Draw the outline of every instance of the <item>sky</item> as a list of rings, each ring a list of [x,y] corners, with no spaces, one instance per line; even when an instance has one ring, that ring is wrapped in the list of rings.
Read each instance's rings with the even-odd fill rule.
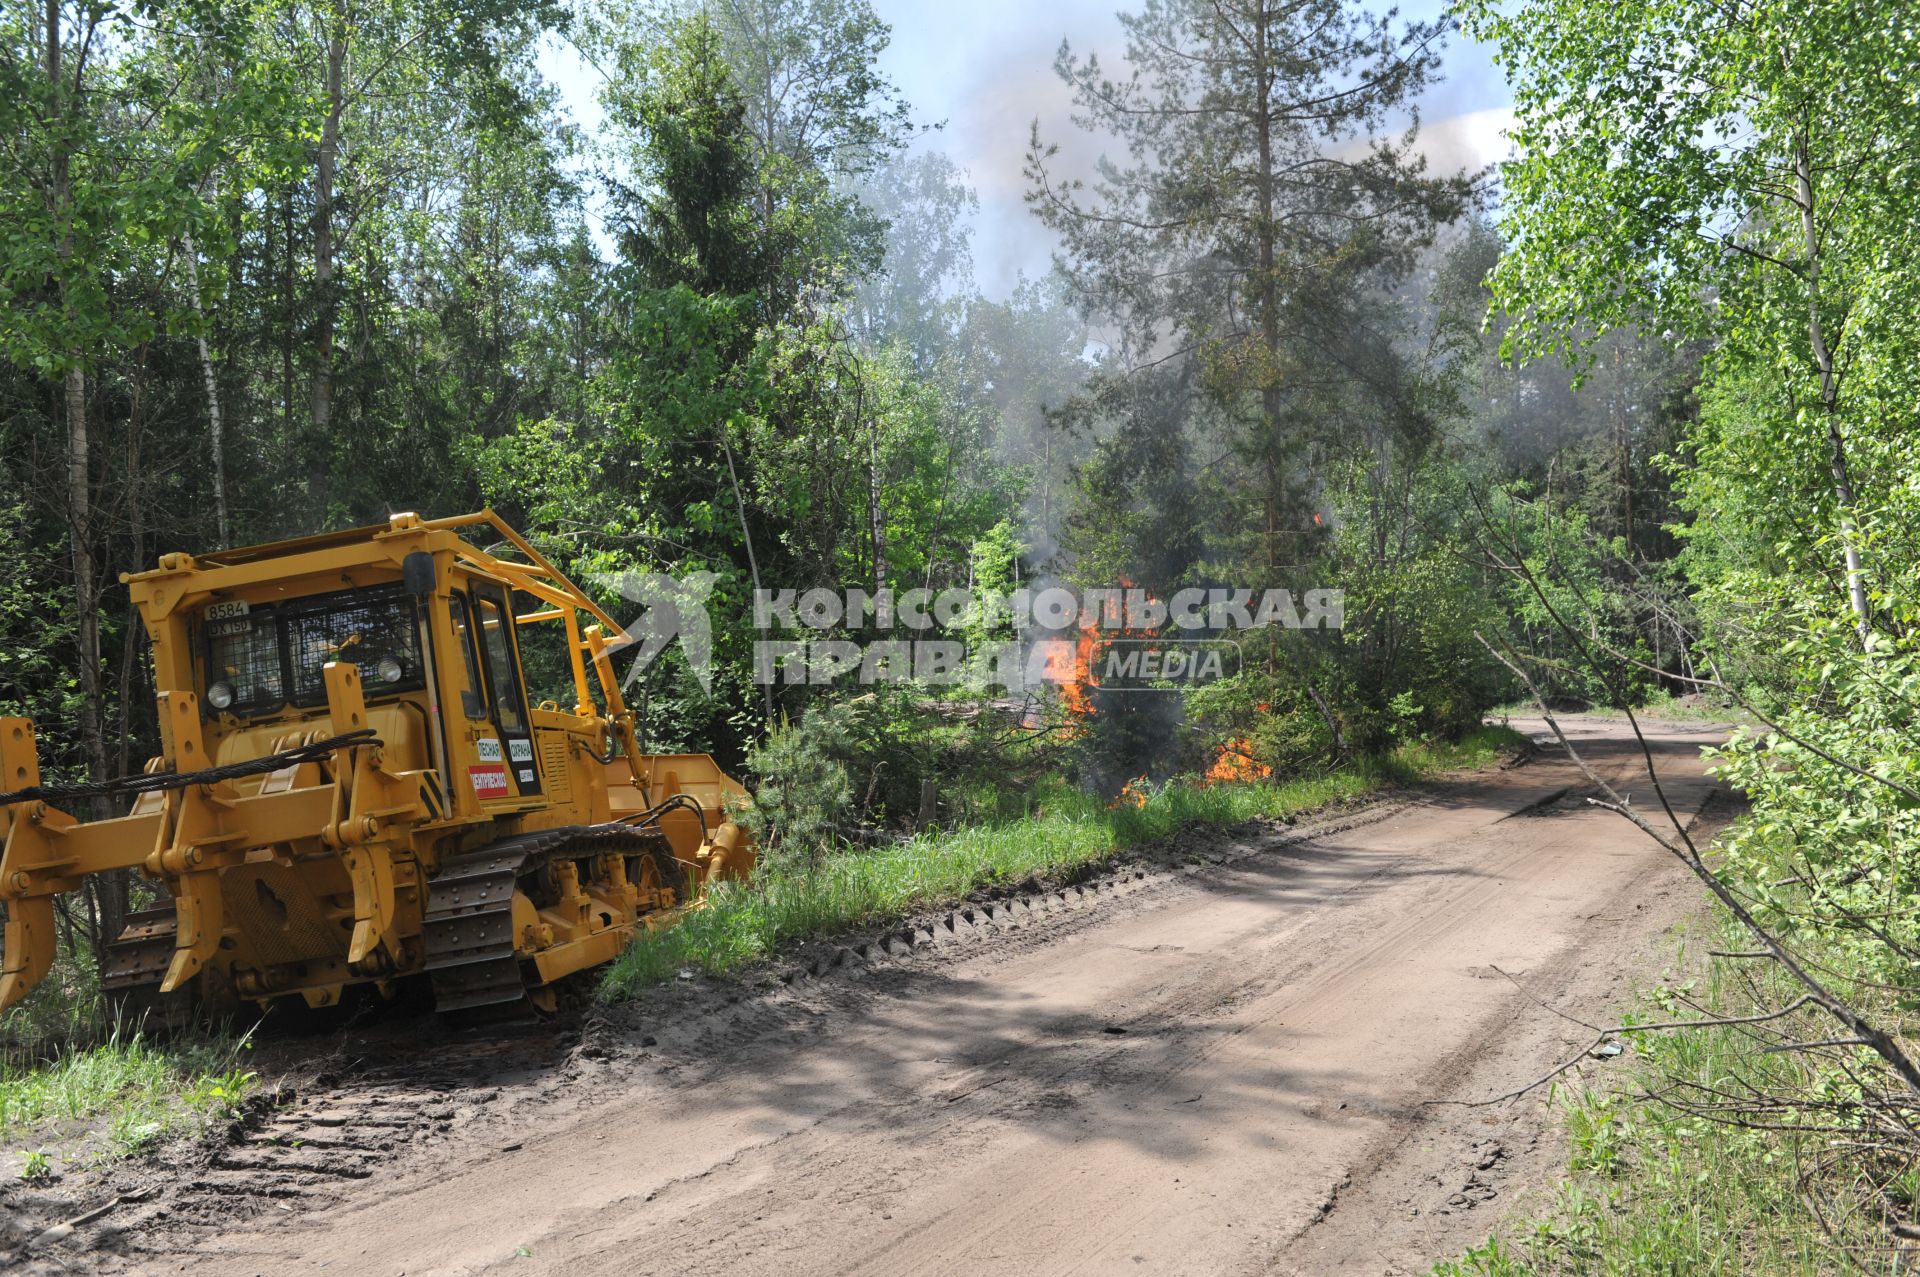
[[[881,19],[892,27],[892,40],[881,65],[913,108],[918,122],[941,126],[923,136],[916,147],[944,151],[968,173],[981,203],[973,224],[973,253],[978,286],[988,298],[1003,300],[1021,278],[1046,274],[1055,241],[1025,209],[1021,168],[1032,122],[1039,119],[1044,140],[1061,142],[1064,160],[1085,165],[1094,158],[1095,143],[1076,136],[1070,122],[1070,97],[1052,67],[1063,37],[1079,52],[1096,51],[1108,65],[1118,66],[1124,42],[1114,11],[1123,0],[971,0],[930,4],[925,0],[871,0]],[[1421,103],[1423,148],[1435,170],[1476,169],[1506,157],[1502,131],[1511,120],[1511,92],[1485,50],[1456,33],[1443,54],[1446,77]],[[599,120],[591,94],[597,77],[570,49],[548,46],[542,66],[578,122],[591,131]],[[1403,17],[1425,20],[1437,15],[1445,0],[1416,0],[1401,7]]]

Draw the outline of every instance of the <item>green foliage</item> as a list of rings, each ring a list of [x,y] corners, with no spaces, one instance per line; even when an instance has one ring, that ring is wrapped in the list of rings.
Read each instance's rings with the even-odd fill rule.
[[[96,1045],[111,1033],[111,1023],[100,992],[99,970],[90,945],[90,927],[74,927],[57,951],[49,975],[0,1020],[0,1058],[34,1059],[51,1051]]]
[[[1867,654],[1853,651],[1845,620],[1826,617],[1775,637],[1782,661],[1801,670],[1804,685],[1786,690],[1787,704],[1774,711],[1780,732],[1761,727],[1742,729],[1721,752],[1720,775],[1749,794],[1755,814],[1724,838],[1725,872],[1749,892],[1762,921],[1791,944],[1826,950],[1855,977],[1903,986],[1911,979],[1910,948],[1920,933],[1920,798],[1920,762],[1912,748],[1915,698],[1920,692],[1912,651],[1890,643]]]
[[[623,56],[646,59],[645,66],[610,84],[602,97],[612,113],[646,138],[636,166],[640,189],[629,194],[625,254],[654,288],[684,285],[697,294],[747,295],[767,287],[766,267],[777,260],[778,246],[762,233],[753,205],[754,163],[746,127],[747,104],[722,53],[720,32],[703,12],[679,21],[656,48],[623,47]]]
[[[10,175],[0,191],[0,301],[10,320],[0,331],[0,355],[48,379],[86,368],[101,356],[151,341],[169,324],[185,323],[180,300],[160,292],[161,308],[153,307],[154,249],[212,221],[200,189],[242,133],[241,121],[282,101],[284,86],[273,83],[273,72],[235,75],[222,93],[212,99],[169,93],[174,47],[198,44],[208,57],[237,59],[246,33],[245,17],[206,4],[187,4],[156,11],[154,25],[138,21],[131,10],[51,7],[59,24],[50,37],[40,26],[47,14],[19,4],[0,9],[0,135],[9,138]],[[148,105],[156,113],[149,127],[131,128],[115,117],[120,102]],[[128,41],[122,57],[90,63],[94,42]],[[148,275],[148,289],[130,292],[115,286],[126,275]],[[47,65],[49,43],[59,50],[59,64]]]
[[[678,228],[666,237],[690,248],[689,236],[707,241],[708,263],[719,271],[705,275],[702,290],[756,294],[769,321],[783,322],[819,288],[835,291],[879,268],[885,226],[850,190],[903,145],[910,132],[907,106],[878,67],[890,33],[865,0],[763,0],[689,12],[686,6],[654,0],[609,0],[582,34],[613,73],[600,94],[612,120],[640,131],[635,182],[624,184],[625,201],[665,213]]]
[[[548,418],[467,450],[486,494],[513,511],[576,577],[641,568],[677,573],[706,569],[720,575],[710,604],[720,680],[714,698],[689,697],[673,662],[647,674],[645,698],[660,729],[648,738],[696,743],[737,765],[772,714],[807,715],[808,689],[752,686],[755,632],[750,591],[866,582],[898,588],[943,583],[964,570],[967,544],[1006,515],[1018,488],[981,443],[986,422],[920,373],[904,347],[861,348],[845,319],[850,287],[859,270],[840,198],[819,183],[869,163],[892,137],[883,80],[843,59],[876,56],[884,37],[863,5],[827,6],[844,25],[826,33],[793,28],[797,15],[777,6],[641,22],[656,42],[606,37],[615,73],[602,91],[617,144],[634,173],[619,202],[623,259],[607,276],[608,356],[585,386],[578,415]],[[836,58],[804,72],[832,98],[768,125],[755,86],[817,40]],[[900,809],[891,794],[863,805]]]
[[[1256,668],[1188,691],[1184,697],[1186,713],[1205,758],[1195,758],[1196,770],[1224,751],[1233,757],[1289,775],[1326,769],[1341,753],[1335,738],[1336,729],[1344,730],[1345,722],[1336,712],[1331,721],[1322,711],[1333,674],[1329,664],[1296,654],[1296,660],[1274,676]]]
[[[19,1178],[26,1183],[36,1185],[51,1181],[53,1175],[51,1154],[44,1150],[32,1150],[26,1153],[25,1160],[19,1173]]]
[[[1909,76],[1920,42],[1903,6],[1891,4],[1591,4],[1576,0],[1476,0],[1464,6],[1469,31],[1496,40],[1517,92],[1516,159],[1505,167],[1502,226],[1513,248],[1491,276],[1495,298],[1511,315],[1506,347],[1517,355],[1594,354],[1594,335],[1630,326],[1710,343],[1696,420],[1663,460],[1689,524],[1676,530],[1699,629],[1687,658],[1757,705],[1765,722],[1737,734],[1717,756],[1718,775],[1750,796],[1753,811],[1721,840],[1717,871],[1769,930],[1839,993],[1903,1038],[1909,1034],[1919,861],[1913,750],[1916,526],[1914,432],[1887,426],[1907,419],[1920,386],[1913,315],[1920,300],[1920,211],[1910,159],[1920,135]],[[1867,1054],[1759,1054],[1752,1038],[1711,1030],[1650,1045],[1651,1067],[1731,1098],[1715,1110],[1728,1126],[1662,1107],[1616,1115],[1611,1136],[1596,1113],[1582,1130],[1623,1181],[1619,1194],[1572,1201],[1527,1247],[1528,1271],[1830,1271],[1833,1245],[1858,1246],[1886,1212],[1910,1209],[1901,1167],[1880,1161],[1871,1098],[1906,1086]],[[1648,661],[1577,562],[1547,591],[1575,627]],[[1703,1005],[1776,1005],[1803,990],[1751,979],[1719,982]],[[1594,675],[1620,704],[1637,678],[1611,660]],[[1833,1174],[1787,1169],[1846,1145]],[[1511,1248],[1477,1262],[1488,1271],[1517,1271]],[[1788,1032],[1816,1039],[1830,1026],[1809,1023]],[[1817,1225],[1801,1199],[1821,1202]]]
[[[740,814],[750,832],[759,840],[769,864],[790,858],[819,860],[840,836],[840,828],[852,805],[854,795],[846,761],[854,752],[851,706],[819,704],[797,724],[783,724],[772,731],[765,742],[748,752],[748,767],[757,779],[754,803]]]
[[[1504,580],[1496,597],[1509,611],[1512,646],[1530,655],[1542,693],[1618,709],[1643,704],[1654,692],[1654,655],[1637,623],[1634,599],[1620,588],[1612,570],[1621,560],[1618,546],[1607,546],[1592,534],[1587,517],[1576,510],[1558,509],[1529,493],[1523,484],[1489,495],[1487,539],[1501,559],[1519,568]],[[1613,657],[1623,653],[1634,665]]]
[[[1077,126],[1116,141],[1125,154],[1086,179],[1063,177],[1036,124],[1026,157],[1027,200],[1042,222],[1062,235],[1067,294],[1113,330],[1107,355],[1070,417],[1097,435],[1065,540],[1078,581],[1108,585],[1121,575],[1164,593],[1202,580],[1243,587],[1309,588],[1326,530],[1317,515],[1327,474],[1348,458],[1430,440],[1443,415],[1433,371],[1407,338],[1406,316],[1392,293],[1437,228],[1464,212],[1469,187],[1463,175],[1430,176],[1411,154],[1415,133],[1382,141],[1382,121],[1400,114],[1438,70],[1436,46],[1443,24],[1407,23],[1337,0],[1288,6],[1173,0],[1119,15],[1127,39],[1124,75],[1063,45],[1055,69],[1074,94]]]
[[[1703,560],[1737,570],[1724,584],[1741,593],[1801,593],[1857,557],[1868,594],[1867,613],[1898,613],[1915,548],[1903,510],[1913,458],[1911,432],[1885,430],[1916,393],[1913,315],[1920,288],[1912,246],[1920,243],[1920,210],[1907,159],[1920,139],[1910,89],[1888,69],[1912,64],[1918,38],[1897,4],[1592,5],[1580,0],[1477,1],[1465,6],[1471,31],[1497,42],[1516,85],[1518,158],[1504,168],[1503,226],[1515,248],[1492,275],[1496,299],[1516,317],[1507,345],[1522,356],[1581,347],[1587,334],[1646,320],[1671,335],[1694,334],[1717,341],[1703,427],[1693,443],[1697,467],[1681,478],[1687,505],[1708,518],[1694,532]],[[1767,558],[1789,571],[1762,580]]]
[[[1363,749],[1377,749],[1412,735],[1457,735],[1475,726],[1506,681],[1475,635],[1502,633],[1513,621],[1505,581],[1484,566],[1474,491],[1486,478],[1451,449],[1389,450],[1348,467],[1334,493],[1335,529],[1326,555],[1331,577],[1346,588],[1345,625],[1339,633],[1339,648],[1323,657],[1323,695],[1346,721],[1346,737]]]
[[[1519,244],[1493,274],[1496,296],[1519,316],[1509,343],[1529,354],[1574,341],[1582,324],[1624,324],[1638,314],[1716,338],[1698,424],[1672,462],[1681,503],[1694,514],[1681,561],[1698,592],[1707,658],[1778,717],[1784,734],[1746,733],[1728,746],[1723,774],[1754,797],[1756,815],[1729,839],[1727,869],[1793,941],[1838,946],[1851,969],[1894,977],[1906,964],[1848,920],[1908,897],[1916,844],[1906,796],[1858,773],[1909,785],[1916,517],[1913,433],[1879,428],[1918,389],[1912,316],[1920,275],[1899,245],[1920,241],[1920,204],[1901,158],[1918,134],[1909,94],[1884,73],[1913,59],[1916,36],[1892,6],[1817,5],[1812,9],[1598,6],[1543,0],[1502,11],[1490,3],[1468,7],[1519,79],[1521,157],[1508,168],[1507,231]],[[1561,612],[1618,632],[1593,571],[1556,532],[1535,565]],[[1869,614],[1862,618],[1849,600],[1844,565],[1849,549],[1860,556]],[[1665,93],[1667,82],[1695,84],[1695,92]],[[1522,614],[1537,638],[1543,618]]]
[[[0,713],[31,717],[42,722],[59,721],[71,715],[77,689],[72,670],[63,654],[73,642],[72,608],[58,595],[58,560],[36,542],[34,523],[23,503],[0,506],[0,543],[9,546],[13,557],[8,571],[0,577]],[[57,755],[49,761],[57,766],[68,761]],[[60,741],[48,742],[58,750]]]
[[[1728,344],[1717,356],[1687,465],[1676,480],[1682,502],[1701,515],[1687,532],[1681,562],[1697,589],[1697,603],[1723,673],[1738,685],[1783,695],[1817,686],[1826,663],[1890,662],[1897,670],[1912,647],[1917,606],[1911,564],[1920,560],[1920,504],[1911,482],[1920,458],[1912,432],[1865,429],[1848,432],[1846,459],[1856,498],[1852,520],[1876,631],[1872,656],[1834,620],[1854,624],[1836,557],[1829,442],[1820,419],[1784,394],[1762,351]],[[1848,375],[1849,402],[1862,408],[1861,422],[1886,421],[1891,399],[1920,394],[1914,359],[1920,352],[1911,333],[1899,333],[1880,348],[1857,352]],[[1896,694],[1863,677],[1854,690],[1869,699],[1859,710],[1869,726]],[[1920,299],[1920,269],[1905,282]]]
[[[1791,173],[1802,143],[1816,147],[1812,214],[1832,221],[1831,251],[1844,260],[1855,253],[1866,274],[1841,267],[1840,289],[1872,284],[1872,262],[1898,263],[1904,255],[1885,251],[1914,230],[1915,200],[1904,166],[1917,129],[1908,87],[1890,69],[1910,64],[1915,36],[1897,4],[1763,3],[1730,10],[1705,3],[1596,5],[1582,0],[1475,0],[1462,6],[1469,33],[1494,43],[1516,93],[1515,159],[1503,168],[1503,217],[1516,247],[1493,276],[1496,293],[1522,323],[1512,332],[1514,349],[1538,353],[1565,346],[1589,324],[1604,329],[1632,323],[1651,307],[1661,323],[1780,342],[1804,355],[1808,279],[1797,279],[1790,256],[1802,232]],[[1841,153],[1859,157],[1855,165],[1831,163]]]
[[[1056,752],[1038,734],[1023,734],[971,702],[931,700],[927,689],[911,682],[874,685],[845,700],[816,699],[798,723],[783,723],[748,752],[748,770],[755,779],[755,805],[743,816],[774,860],[791,857],[814,862],[858,837],[907,826],[918,819],[923,782],[933,782],[948,814],[969,815],[975,809],[1002,810],[994,794],[1015,785],[1015,777],[1046,769]]]

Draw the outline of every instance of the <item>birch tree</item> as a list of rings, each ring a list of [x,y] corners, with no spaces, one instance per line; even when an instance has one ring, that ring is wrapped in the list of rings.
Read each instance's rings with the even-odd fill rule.
[[[1786,541],[1832,555],[1846,610],[1863,644],[1875,623],[1874,589],[1888,580],[1867,558],[1873,535],[1862,515],[1885,498],[1906,463],[1881,447],[1898,398],[1915,286],[1911,264],[1920,229],[1912,156],[1920,149],[1914,70],[1920,47],[1908,10],[1847,0],[1591,4],[1586,0],[1472,0],[1462,7],[1470,31],[1495,43],[1516,92],[1515,160],[1503,169],[1502,224],[1512,248],[1492,277],[1497,303],[1517,316],[1507,341],[1516,358],[1582,353],[1585,336],[1640,322],[1723,343],[1722,369],[1745,362],[1768,387],[1771,456],[1752,459],[1795,479],[1790,517],[1774,527]]]
[[[17,365],[61,385],[59,405],[64,424],[64,482],[59,499],[67,533],[81,737],[89,769],[97,779],[106,773],[105,688],[100,619],[102,536],[95,495],[102,481],[93,444],[89,379],[101,363],[151,340],[172,318],[159,292],[125,286],[132,275],[166,274],[165,246],[188,233],[203,209],[198,183],[219,152],[232,111],[246,109],[243,96],[215,106],[183,100],[169,92],[170,68],[152,55],[164,33],[185,29],[210,42],[228,41],[233,28],[217,10],[188,4],[162,14],[137,14],[106,0],[46,0],[44,6],[15,3],[0,11],[0,138],[10,176],[0,187],[0,302],[9,319],[0,329],[0,352]]]

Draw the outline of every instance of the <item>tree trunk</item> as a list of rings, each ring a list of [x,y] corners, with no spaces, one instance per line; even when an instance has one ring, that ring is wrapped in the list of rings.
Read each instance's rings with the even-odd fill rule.
[[[1617,420],[1618,454],[1618,473],[1621,492],[1621,511],[1623,535],[1627,559],[1631,562],[1634,556],[1634,530],[1632,448],[1631,440],[1632,416],[1629,405],[1624,399],[1625,375],[1623,371],[1623,351],[1616,341],[1613,353],[1614,374],[1612,399]],[[1630,567],[1623,570],[1631,573]]]
[[[68,431],[67,502],[79,667],[81,735],[92,779],[105,779],[107,760],[104,733],[104,691],[100,647],[97,573],[92,544],[91,460],[84,351],[72,345],[66,350],[65,399]],[[60,236],[56,251],[61,264],[62,309],[70,324],[73,319],[70,272],[75,252],[72,204],[70,129],[65,118],[56,121],[51,162],[51,195]],[[48,0],[46,7],[46,72],[56,103],[60,101],[63,79],[59,0]],[[77,100],[52,108],[61,117],[79,109]]]
[[[208,402],[209,429],[216,521],[220,547],[226,548],[230,545],[223,424],[216,372],[205,331],[206,317],[197,266],[197,253],[191,235],[184,238],[185,257],[192,304],[199,323],[196,335],[197,348]]]
[[[68,417],[68,459],[67,492],[79,666],[81,733],[93,779],[106,779],[107,759],[104,735],[104,690],[101,666],[98,571],[93,549],[90,480],[91,449],[87,418],[86,380],[84,371],[77,365],[81,352],[72,350],[68,358],[76,363],[66,376],[66,406]]]
[[[877,421],[869,420],[869,519],[873,553],[875,593],[887,589],[890,567],[888,560],[884,513],[882,503],[882,480],[879,456]]]
[[[281,315],[280,331],[281,345],[281,414],[284,437],[291,439],[295,437],[294,412],[294,340],[295,318],[294,273],[295,253],[294,236],[293,195],[290,185],[284,193],[282,206]]]
[[[323,121],[316,163],[314,243],[317,309],[311,411],[315,453],[309,458],[311,496],[319,503],[325,502],[334,393],[333,376],[336,312],[335,281],[334,192],[341,120],[344,109],[342,76],[346,45],[341,30],[342,17],[336,9],[328,37],[325,87],[327,111]]]
[[[105,678],[102,662],[98,570],[94,554],[91,491],[91,456],[84,349],[74,343],[65,350],[64,398],[68,429],[66,491],[80,700],[79,727],[90,780],[107,779],[108,761],[105,734]],[[73,227],[70,114],[79,111],[81,86],[77,71],[71,94],[62,104],[63,79],[59,0],[46,0],[45,67],[55,105],[50,193],[59,234],[60,287],[63,315],[70,327],[74,322],[71,270],[76,250]],[[96,957],[104,954],[103,941],[117,936],[125,913],[126,877],[117,873],[89,883],[88,897],[91,940]],[[88,814],[97,819],[109,814],[99,800],[93,800]]]
[[[1832,353],[1827,343],[1819,304],[1820,242],[1816,222],[1809,137],[1804,132],[1795,139],[1795,174],[1806,258],[1805,276],[1808,292],[1808,330],[1812,355],[1820,376],[1822,410],[1826,422],[1830,470],[1839,512],[1839,528],[1851,605],[1860,639],[1864,645],[1870,637],[1870,609],[1858,545],[1858,531],[1854,518],[1855,498],[1850,479],[1845,443],[1840,426],[1838,381]]]
[[[1264,521],[1265,525],[1266,587],[1278,586],[1280,520],[1282,513],[1281,428],[1282,394],[1277,380],[1281,346],[1278,287],[1275,275],[1276,244],[1273,137],[1273,122],[1270,110],[1269,10],[1262,4],[1255,21],[1255,53],[1256,117],[1260,216],[1256,230],[1260,279],[1257,291],[1263,352],[1262,383],[1262,425],[1266,436],[1261,451],[1265,458]],[[1276,631],[1267,635],[1266,665],[1269,676],[1278,672],[1279,640]]]
[[[743,494],[734,460],[729,437],[732,424],[730,420],[722,425],[720,436],[738,512],[756,600],[760,597],[762,586]],[[762,685],[764,708],[767,722],[772,723],[774,707],[771,682]]]
[[[124,455],[129,560],[137,567],[146,567],[145,506],[142,453],[145,418],[148,345],[142,344],[136,361]],[[126,776],[132,771],[132,749],[135,732],[132,720],[134,702],[133,681],[143,633],[141,618],[129,599],[126,606],[125,630],[116,693],[117,720],[116,724],[115,775]]]
[[[1269,586],[1275,585],[1279,560],[1277,541],[1281,531],[1283,486],[1281,424],[1283,397],[1277,379],[1282,343],[1279,314],[1279,293],[1276,275],[1275,171],[1272,112],[1270,108],[1269,11],[1263,4],[1256,12],[1254,41],[1259,220],[1256,229],[1259,278],[1257,297],[1263,358],[1261,371],[1266,491],[1265,496],[1266,552]]]

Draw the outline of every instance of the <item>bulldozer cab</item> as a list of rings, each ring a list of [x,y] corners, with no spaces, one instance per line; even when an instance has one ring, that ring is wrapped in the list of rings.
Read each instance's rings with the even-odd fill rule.
[[[603,657],[625,640],[617,626],[526,547],[527,563],[499,559],[459,540],[431,536],[470,524],[464,519],[420,525],[420,545],[327,573],[238,581],[222,590],[220,576],[327,553],[320,541],[379,543],[396,529],[366,529],[274,547],[174,564],[132,580],[150,626],[183,628],[213,759],[258,755],[286,735],[330,720],[324,670],[331,663],[357,666],[367,711],[389,754],[411,770],[428,772],[449,816],[540,808],[548,783],[543,773],[564,769],[568,736],[593,737],[618,728],[625,709]],[[531,706],[520,637],[532,625],[566,629],[564,650],[574,655],[572,706]],[[164,584],[183,569],[200,577],[207,590],[173,601]],[[476,526],[520,540],[495,519]]]
[[[1,719],[0,898],[7,910],[0,1008],[44,977],[52,956],[53,897],[98,872],[138,868],[171,899],[133,919],[105,963],[108,990],[196,991],[213,1003],[299,994],[318,1006],[353,984],[432,972],[444,1006],[518,997],[611,958],[635,931],[683,908],[711,876],[750,868],[751,848],[727,812],[745,793],[704,755],[644,756],[611,663],[626,637],[617,623],[497,516],[488,511],[439,521],[397,514],[388,524],[215,554],[165,556],[156,570],[124,577],[152,640],[163,754],[125,785],[133,801],[123,816],[84,823],[40,787],[33,724]],[[542,632],[543,682],[557,694],[535,704],[528,683],[527,637]]]

